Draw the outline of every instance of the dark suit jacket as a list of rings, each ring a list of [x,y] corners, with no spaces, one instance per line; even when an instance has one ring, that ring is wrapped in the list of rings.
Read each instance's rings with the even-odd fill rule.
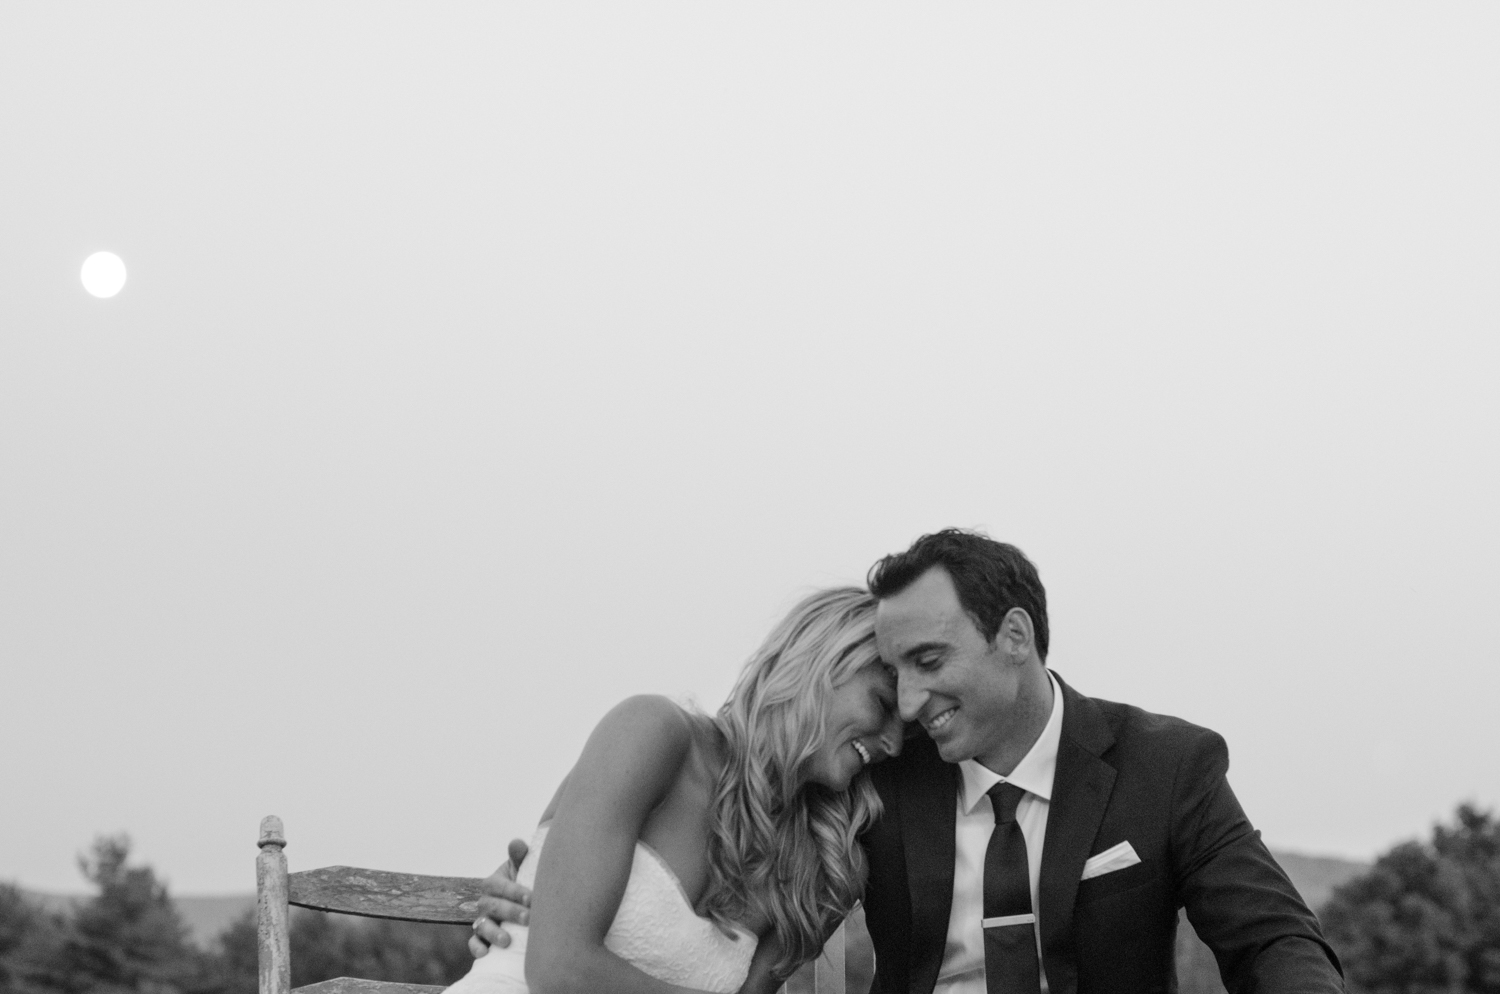
[[[1040,878],[1039,917],[1044,968],[1051,994],[1175,991],[1174,949],[1179,907],[1184,907],[1196,931],[1214,952],[1229,992],[1341,992],[1341,969],[1316,920],[1253,829],[1225,780],[1229,756],[1224,740],[1211,730],[1129,706],[1085,697],[1062,683],[1065,708]],[[901,756],[872,769],[886,812],[864,839],[871,866],[864,907],[877,958],[873,994],[930,994],[938,977],[948,926],[954,870],[958,766],[943,763],[929,737],[920,733],[908,740]],[[1128,840],[1142,861],[1138,865],[1079,882],[1087,858]]]

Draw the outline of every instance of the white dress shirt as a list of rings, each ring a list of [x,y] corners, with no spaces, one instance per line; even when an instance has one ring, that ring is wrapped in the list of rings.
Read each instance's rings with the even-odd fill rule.
[[[1039,885],[1044,841],[1054,781],[1063,714],[1062,690],[1056,678],[1048,671],[1054,690],[1052,711],[1040,736],[1008,777],[1000,776],[972,759],[959,762],[961,777],[955,835],[955,862],[953,896],[944,954],[934,994],[986,994],[983,918],[984,866],[987,846],[994,827],[994,813],[987,791],[997,783],[1010,782],[1027,791],[1018,804],[1016,817],[1026,843],[1032,907],[1038,918],[1036,926],[1040,967],[1040,932]],[[1045,993],[1049,988],[1042,968],[1040,990]]]

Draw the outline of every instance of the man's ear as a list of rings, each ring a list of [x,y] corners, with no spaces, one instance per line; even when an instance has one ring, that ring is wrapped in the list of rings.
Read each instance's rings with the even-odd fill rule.
[[[996,638],[998,645],[1012,662],[1019,664],[1030,658],[1034,648],[1034,629],[1032,620],[1024,609],[1015,606],[1002,619]]]

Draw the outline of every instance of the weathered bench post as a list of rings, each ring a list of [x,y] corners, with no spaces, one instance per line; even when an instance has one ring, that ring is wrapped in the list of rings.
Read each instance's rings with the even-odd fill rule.
[[[282,822],[277,816],[267,816],[261,820],[257,872],[258,994],[290,994],[290,957],[288,933],[288,875],[286,859],[283,850],[286,844]]]

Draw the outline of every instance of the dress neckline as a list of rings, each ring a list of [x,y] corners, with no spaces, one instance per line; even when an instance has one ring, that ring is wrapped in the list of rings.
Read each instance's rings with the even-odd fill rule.
[[[636,847],[644,851],[663,872],[675,887],[684,904],[695,917],[718,927],[718,923],[709,917],[698,913],[695,904],[690,898],[679,877],[662,854],[648,843],[638,838],[635,842]],[[731,923],[732,927],[741,934],[754,938],[756,935],[739,923]],[[544,837],[550,827],[551,819],[538,825],[538,834]]]

